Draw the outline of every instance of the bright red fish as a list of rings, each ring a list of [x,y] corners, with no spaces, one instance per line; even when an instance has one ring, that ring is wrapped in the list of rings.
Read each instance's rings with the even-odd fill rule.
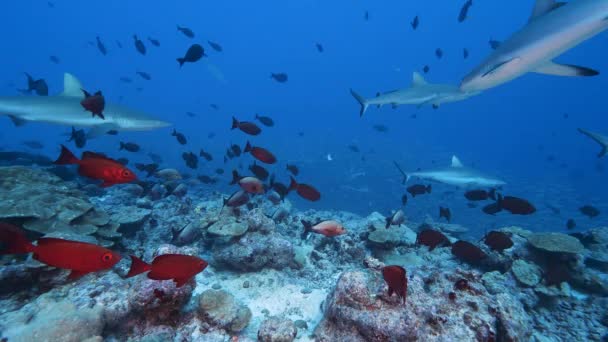
[[[391,265],[382,268],[383,277],[388,286],[388,290],[389,298],[394,292],[403,299],[403,304],[407,303],[406,302],[407,292],[407,284],[406,271],[402,266]]]
[[[33,258],[47,265],[63,269],[72,270],[68,279],[74,279],[92,272],[102,271],[110,268],[120,261],[120,255],[110,250],[97,245],[87,243],[54,238],[41,238],[37,240],[37,245],[33,245],[27,238],[22,230],[12,225],[0,223],[0,241],[7,247],[0,254],[18,254],[33,253]]]
[[[268,164],[272,164],[276,163],[276,157],[269,151],[263,148],[255,146],[252,146],[248,141],[245,146],[244,151],[245,153],[249,152],[253,157],[262,162]]]
[[[84,89],[82,90],[85,97],[81,102],[82,107],[87,111],[91,112],[93,117],[98,116],[102,119],[106,120],[102,112],[105,108],[105,99],[101,92],[102,91],[97,91],[93,96]]]
[[[155,257],[150,265],[135,256],[131,256],[132,262],[131,267],[126,277],[131,277],[141,273],[150,271],[147,275],[149,279],[158,280],[167,280],[171,279],[176,283],[176,287],[181,287],[188,281],[207,267],[208,263],[204,260],[194,256],[175,254],[166,254]]]
[[[306,236],[308,232],[312,232],[323,235],[327,237],[333,237],[341,235],[346,233],[346,230],[343,225],[336,221],[330,220],[320,222],[314,225],[309,222],[305,220],[300,220],[304,227],[304,232],[303,237],[307,237]]]
[[[289,191],[294,190],[302,197],[310,201],[318,201],[321,196],[320,192],[313,187],[307,184],[301,184],[297,183],[295,179],[291,176],[291,182],[289,187]]]
[[[92,152],[83,152],[82,157],[80,160],[71,152],[65,146],[61,145],[61,153],[55,164],[61,165],[74,164],[79,165],[79,174],[86,177],[98,180],[103,180],[102,187],[107,187],[118,184],[128,183],[137,179],[136,175],[130,170],[118,162],[103,155]]]

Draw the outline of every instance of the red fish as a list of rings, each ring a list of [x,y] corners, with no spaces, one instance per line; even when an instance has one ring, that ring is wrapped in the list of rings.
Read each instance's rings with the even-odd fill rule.
[[[229,185],[237,184],[238,183],[241,187],[244,190],[248,193],[259,194],[263,194],[265,190],[264,191],[264,186],[262,182],[258,179],[254,177],[241,177],[235,169],[232,173],[233,178]]]
[[[424,245],[429,247],[429,251],[434,250],[437,246],[441,246],[450,245],[450,241],[445,235],[438,231],[430,229],[426,229],[421,231],[417,234],[416,244]]]
[[[452,245],[452,254],[461,260],[473,264],[477,264],[488,256],[478,247],[469,242],[465,241],[459,240]]]
[[[0,254],[18,254],[33,253],[33,258],[47,265],[63,269],[72,270],[68,279],[74,279],[92,272],[102,271],[110,268],[120,261],[120,255],[110,250],[94,244],[87,243],[54,238],[41,238],[37,240],[37,245],[33,245],[27,238],[22,230],[17,227],[4,223],[0,223],[0,241],[7,247]]]
[[[251,145],[248,141],[245,146],[244,151],[245,153],[249,152],[253,157],[262,162],[268,164],[273,164],[277,161],[275,156],[269,151],[263,148],[255,146],[251,146]]]
[[[321,197],[320,192],[313,187],[307,184],[301,184],[297,183],[295,179],[291,176],[291,182],[289,187],[289,191],[294,190],[302,197],[310,201],[318,201]]]
[[[388,286],[388,290],[389,298],[394,292],[403,299],[403,304],[407,303],[406,302],[407,292],[407,285],[406,270],[400,266],[393,265],[389,266],[386,266],[382,268],[383,277]]]
[[[175,254],[166,254],[155,257],[150,265],[135,256],[131,256],[132,262],[131,267],[126,278],[137,275],[141,273],[150,271],[147,275],[149,279],[158,280],[167,280],[171,279],[176,283],[176,287],[181,287],[188,281],[207,267],[208,263],[204,260],[194,256]]]
[[[500,252],[513,246],[513,242],[510,237],[506,234],[502,232],[496,231],[489,231],[483,239],[485,244],[493,250]]]
[[[323,235],[327,237],[333,237],[341,235],[346,233],[346,230],[343,225],[336,221],[330,220],[320,222],[314,225],[309,222],[305,220],[300,220],[304,227],[304,231],[303,238],[309,233],[307,232],[312,232]]]
[[[102,187],[107,187],[118,184],[128,183],[137,179],[136,175],[130,170],[118,162],[98,153],[90,152],[84,152],[80,160],[69,150],[65,146],[61,145],[61,153],[55,164],[61,165],[74,164],[79,165],[79,174],[86,177],[99,180],[103,180]]]
[[[231,129],[235,129],[238,128],[245,133],[251,135],[257,135],[261,133],[261,130],[255,123],[251,122],[239,122],[234,116],[232,119],[232,125]]]
[[[91,112],[93,117],[98,116],[102,119],[106,120],[102,112],[105,108],[105,99],[101,92],[102,91],[98,91],[93,95],[89,94],[86,90],[82,89],[85,97],[81,102],[82,107],[87,111]]]

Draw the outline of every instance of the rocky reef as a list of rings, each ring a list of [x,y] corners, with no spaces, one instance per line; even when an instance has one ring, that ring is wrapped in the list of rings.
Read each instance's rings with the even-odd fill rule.
[[[124,258],[110,271],[92,273],[76,280],[66,279],[66,273],[21,256],[3,256],[0,271],[0,337],[12,341],[405,341],[599,341],[608,339],[608,228],[603,227],[576,234],[531,232],[515,226],[498,229],[512,239],[512,246],[499,252],[482,242],[475,243],[487,257],[478,263],[462,262],[447,245],[432,249],[416,243],[418,231],[430,227],[443,233],[453,243],[468,233],[465,227],[433,222],[408,222],[387,228],[384,216],[375,212],[364,218],[347,212],[313,210],[297,211],[287,199],[276,205],[261,196],[238,208],[224,206],[225,195],[215,193],[184,177],[170,177],[153,184],[131,184],[102,189],[65,181],[44,170],[21,167],[0,167],[0,221],[18,224],[34,237],[49,236],[89,242],[111,247]],[[149,260],[164,254],[182,254],[202,257],[210,266],[179,288],[172,280],[155,280],[142,275],[126,278],[130,254]],[[303,235],[302,219],[314,221],[328,217],[342,222],[348,233],[333,238],[318,234]],[[381,270],[388,265],[400,265],[406,270],[407,294],[406,300],[390,294]]]

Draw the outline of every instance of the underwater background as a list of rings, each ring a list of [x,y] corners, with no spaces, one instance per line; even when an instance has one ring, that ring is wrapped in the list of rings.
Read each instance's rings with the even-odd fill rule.
[[[55,166],[25,162],[27,169],[55,173],[70,187],[81,189],[92,203],[112,215],[132,207],[151,209],[136,234],[115,242],[126,262],[130,253],[151,259],[159,245],[173,243],[208,261],[210,268],[198,275],[191,291],[170,305],[191,307],[194,295],[220,284],[247,305],[247,294],[236,294],[247,276],[264,285],[268,278],[282,279],[260,289],[277,292],[277,284],[307,284],[324,309],[304,319],[311,326],[297,335],[297,340],[358,341],[450,340],[447,320],[432,323],[420,317],[427,326],[447,324],[426,336],[366,334],[356,337],[312,330],[337,300],[336,279],[343,271],[374,266],[369,257],[389,265],[398,259],[417,289],[450,284],[462,276],[480,288],[482,274],[497,270],[508,275],[511,263],[530,254],[526,234],[547,232],[588,234],[590,228],[606,233],[608,204],[607,158],[598,158],[599,146],[576,129],[608,133],[605,92],[608,86],[607,34],[600,34],[561,55],[557,61],[590,67],[601,72],[597,77],[559,77],[530,73],[476,96],[434,108],[430,105],[370,106],[362,117],[350,88],[370,99],[380,92],[410,87],[414,70],[430,82],[458,85],[464,76],[492,52],[489,40],[503,41],[527,23],[534,1],[474,1],[464,22],[456,19],[466,1],[244,1],[43,1],[6,1],[1,6],[2,53],[0,96],[18,96],[28,87],[25,72],[48,83],[49,97],[62,93],[64,72],[74,74],[88,91],[102,90],[106,103],[120,103],[172,124],[168,127],[147,131],[126,131],[87,140],[83,149],[68,141],[72,126],[33,122],[17,127],[4,115],[0,116],[0,152],[26,152],[56,160],[62,143],[79,157],[84,150],[102,153],[113,159],[126,158],[142,183],[140,194],[123,184],[97,190],[71,166],[57,174]],[[200,219],[201,213],[213,212],[219,222],[246,222],[238,214],[224,212],[222,200],[238,189],[230,184],[233,168],[245,177],[253,158],[246,156],[225,159],[226,150],[234,143],[244,148],[247,141],[270,149],[279,162],[266,168],[287,186],[291,175],[285,164],[298,166],[297,181],[313,185],[322,195],[318,202],[290,193],[284,203],[292,218],[268,223],[290,246],[289,259],[304,250],[306,265],[293,266],[293,262],[271,262],[250,268],[238,266],[237,251],[216,252],[236,241],[214,242],[201,223],[202,237],[178,245],[171,231]],[[411,262],[416,240],[367,244],[368,227],[384,227],[384,218],[402,208],[413,235],[421,224],[448,223],[439,214],[439,207],[450,208],[454,236],[476,243],[491,230],[515,226],[529,232],[513,238],[517,252],[498,256],[500,267],[476,268],[451,259],[449,250],[434,257],[426,249]],[[411,185],[432,183],[414,178],[405,184],[395,161],[406,171],[448,168],[454,154],[465,165],[507,182],[498,191],[527,200],[536,208],[533,215],[485,214],[481,208],[489,202],[473,206],[463,195],[465,189],[435,182],[430,193],[412,198],[405,189]],[[144,340],[153,325],[175,329],[157,340],[237,341],[239,334],[210,322],[197,336],[174,332],[189,324],[174,318],[156,324],[137,316],[138,324],[107,330],[113,323],[104,322],[99,335],[108,340]],[[93,281],[87,278],[62,282],[53,275],[17,276],[16,288],[1,290],[8,307],[0,315],[14,313],[46,292]],[[148,189],[165,181],[135,169],[135,163],[151,163],[150,152],[163,158],[157,169],[177,168],[189,190],[186,196],[170,195],[171,189],[153,200]],[[570,309],[608,295],[607,267],[603,263],[594,277],[600,285],[578,279],[577,295],[558,297]],[[337,219],[355,240],[345,243],[317,234],[302,240],[302,220]],[[540,326],[568,326],[567,313],[551,321],[523,323],[531,334],[510,336],[513,340],[564,341],[567,333],[551,335],[552,327],[540,332]],[[600,312],[604,302],[597,302],[596,325],[573,330],[570,340],[606,340],[607,318]],[[250,221],[250,232],[240,237],[241,249],[256,244],[274,246],[266,233],[255,232]],[[205,57],[181,67],[176,61],[195,42],[205,47]],[[257,207],[272,218],[277,209],[260,194],[254,206],[239,213],[251,221]],[[249,304],[255,318],[240,339],[259,337],[261,303]],[[232,119],[256,122],[263,132],[255,137],[231,128]],[[433,264],[442,275],[432,286],[425,282],[427,271],[409,271],[408,265]],[[212,162],[200,158],[196,169],[188,167],[181,155],[190,151],[198,156],[201,148],[213,155]],[[510,276],[511,288],[498,291],[521,303],[521,285]],[[0,330],[10,340],[24,340],[8,322]],[[138,153],[119,150],[121,142],[134,142],[142,148]],[[366,288],[387,291],[377,266],[375,283]],[[255,120],[256,113],[274,119],[274,126],[268,128]],[[134,48],[133,35],[143,41],[148,51],[144,56]],[[349,287],[366,283],[356,275],[342,279]],[[0,221],[22,226],[22,217],[4,215]],[[271,315],[288,316],[281,302],[270,309]],[[490,340],[487,334],[461,334],[462,339]],[[180,145],[171,134],[174,128],[188,139]],[[210,185],[195,179],[203,174],[218,180]],[[373,310],[397,310],[390,300]],[[196,34],[191,39],[175,28],[187,27]],[[286,83],[272,78],[272,73],[288,74]],[[81,340],[60,334],[47,340]],[[580,209],[588,205],[599,213],[591,216]],[[520,314],[534,315],[529,301]],[[74,298],[76,289],[63,290],[61,295]],[[3,160],[3,167],[16,167],[20,162]],[[14,172],[6,172],[4,182],[13,183]],[[407,301],[428,300],[419,292]],[[5,260],[6,265],[18,265],[23,259]],[[410,21],[419,16],[419,26],[414,30]],[[222,52],[211,47],[209,41],[221,44]],[[150,81],[138,76],[138,71],[150,74]],[[25,141],[38,141],[41,146],[26,146]],[[158,48],[149,42],[149,37],[161,42]],[[116,273],[108,283],[122,282]],[[356,245],[358,252],[340,253]],[[98,46],[97,36],[107,52],[103,54]],[[13,198],[5,187],[4,201]],[[252,258],[267,253],[250,252]],[[144,197],[153,204],[140,204]]]

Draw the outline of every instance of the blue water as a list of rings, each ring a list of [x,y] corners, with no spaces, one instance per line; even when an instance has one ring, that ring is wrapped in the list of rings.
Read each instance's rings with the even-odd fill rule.
[[[113,158],[128,157],[132,162],[151,162],[145,155],[151,151],[164,157],[163,167],[175,167],[187,173],[212,175],[215,168],[223,167],[227,172],[215,188],[228,194],[228,172],[239,164],[249,165],[250,156],[223,165],[222,156],[231,142],[244,146],[248,136],[230,129],[231,116],[250,121],[256,112],[274,118],[276,126],[249,140],[274,152],[280,160],[275,169],[280,181],[287,182],[286,161],[300,166],[299,181],[315,185],[323,194],[323,200],[312,204],[291,195],[298,208],[350,210],[365,216],[372,211],[386,213],[399,207],[404,188],[392,161],[397,160],[408,170],[447,166],[453,153],[465,163],[508,182],[504,192],[529,199],[539,210],[529,217],[514,217],[503,213],[494,218],[467,207],[459,189],[436,185],[431,195],[408,201],[406,214],[418,222],[428,214],[437,219],[439,205],[451,207],[455,222],[479,231],[495,226],[516,224],[535,230],[565,230],[566,219],[574,217],[581,229],[607,224],[608,207],[606,177],[607,159],[597,159],[598,145],[576,132],[577,127],[608,133],[605,98],[608,81],[604,73],[592,78],[564,78],[530,74],[462,102],[445,105],[436,110],[429,107],[370,108],[362,119],[358,115],[359,107],[348,91],[350,87],[369,98],[377,92],[409,87],[412,73],[429,64],[428,81],[455,84],[490,52],[489,39],[504,40],[528,20],[532,1],[490,2],[475,1],[464,24],[456,20],[462,1],[384,1],[380,2],[324,1],[203,2],[127,1],[80,2],[55,0],[51,9],[45,1],[24,0],[3,3],[0,29],[3,33],[0,94],[13,95],[25,85],[24,71],[48,81],[52,95],[61,91],[64,71],[75,74],[91,92],[101,88],[108,102],[121,102],[169,121],[190,140],[181,147],[166,128],[150,132],[128,132],[89,141],[86,149],[106,153]],[[22,141],[37,139],[46,145],[41,152],[54,159],[69,127],[33,123],[17,129],[4,117],[0,122],[0,146],[7,150],[25,150]],[[606,72],[606,34],[601,34],[560,56],[559,62],[578,64]],[[203,43],[210,57],[180,69],[176,61],[192,43]],[[180,155],[187,150],[197,153],[201,147],[215,155],[212,164],[200,160],[197,172],[187,169]],[[119,141],[137,141],[145,150],[138,154],[118,152]],[[592,220],[580,215],[578,206],[594,204],[603,214]],[[133,44],[134,33],[147,45],[148,55],[138,55]],[[283,85],[270,79],[270,72],[287,72],[290,80]],[[192,40],[176,31],[177,24],[189,27],[197,34]],[[109,52],[105,57],[92,44],[99,35]],[[224,52],[211,51],[207,39],[222,44]],[[420,27],[414,32],[409,24],[415,15],[420,15]],[[151,82],[137,77],[136,70],[151,73]],[[378,123],[390,128],[385,134],[371,128]],[[160,49],[149,44],[147,36],[160,40]],[[439,61],[433,52],[440,46],[445,54]],[[350,143],[362,149],[359,154],[347,150]],[[59,66],[50,62],[50,54],[61,58]],[[119,81],[124,75],[135,80],[130,85]],[[471,52],[468,60],[461,58],[464,46]],[[317,52],[316,42],[323,44],[324,53]],[[558,215],[546,205],[562,208]],[[187,117],[186,111],[198,113],[196,118]],[[457,191],[444,198],[443,191]],[[207,137],[211,131],[217,134],[212,140]],[[213,103],[220,107],[217,111],[208,106]],[[348,180],[356,172],[364,175]],[[363,19],[367,9],[370,21]]]

